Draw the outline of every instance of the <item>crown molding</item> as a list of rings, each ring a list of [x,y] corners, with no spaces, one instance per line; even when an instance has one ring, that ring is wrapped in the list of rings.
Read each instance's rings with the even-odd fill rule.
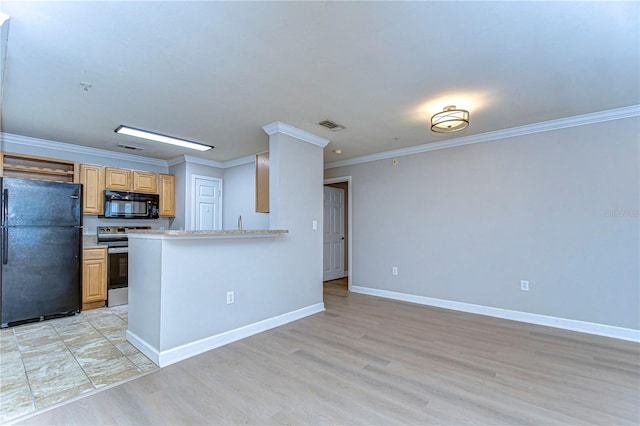
[[[324,168],[328,169],[387,159],[427,152],[442,149],[472,144],[493,141],[501,139],[585,125],[640,116],[640,104],[626,107],[553,120],[527,125],[457,138],[410,147],[376,153],[333,162],[325,164]]]
[[[327,169],[411,155],[425,152],[531,134],[640,116],[640,104],[631,106],[565,118],[457,138],[415,146],[361,156],[325,164],[324,168]],[[78,154],[90,155],[155,166],[166,167],[188,162],[222,169],[255,162],[255,157],[251,155],[223,162],[184,155],[167,160],[163,160],[101,149],[0,132],[0,141],[25,146],[56,150]],[[270,136],[279,132],[324,148],[330,141],[281,122],[276,122],[263,126],[263,130]]]
[[[209,160],[187,155],[183,155],[167,160],[167,166],[173,166],[182,163],[190,163],[208,166],[223,169],[245,164],[254,163],[255,159],[253,155],[242,157],[224,162],[221,162],[213,160]]]
[[[270,124],[268,124],[262,127],[265,132],[270,136],[276,133],[282,133],[323,148],[327,146],[330,142],[330,141],[315,135],[282,122],[277,121]]]
[[[0,132],[0,139],[3,144],[7,143],[45,149],[49,149],[76,154],[89,155],[97,156],[103,158],[112,159],[162,167],[167,167],[186,162],[224,169],[227,168],[245,164],[253,163],[256,159],[253,155],[242,157],[224,162],[209,160],[187,155],[182,155],[168,160],[164,160],[111,151],[102,149],[71,144],[36,138],[8,133]]]
[[[174,157],[168,160],[167,161],[167,166],[169,166],[169,167],[183,163],[187,162],[186,161],[183,155],[175,157]]]
[[[248,156],[242,157],[224,162],[222,168],[228,168],[246,164],[251,164],[255,163],[255,155],[250,155]]]
[[[188,155],[181,155],[168,160],[167,161],[167,165],[170,166],[176,165],[182,163],[190,163],[208,166],[218,168],[223,168],[223,163],[218,161],[205,159]]]
[[[90,155],[144,164],[165,167],[167,166],[167,162],[164,160],[111,151],[95,148],[47,140],[12,134],[4,132],[0,134],[3,143],[8,143],[46,149],[50,149],[77,154]]]

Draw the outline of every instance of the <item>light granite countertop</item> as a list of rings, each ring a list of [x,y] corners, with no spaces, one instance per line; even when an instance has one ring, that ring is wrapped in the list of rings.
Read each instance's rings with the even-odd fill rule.
[[[82,246],[83,248],[104,247],[106,247],[103,245],[99,245],[97,242],[97,236],[95,235],[89,235],[85,234],[83,235]]]
[[[185,239],[198,238],[240,238],[263,237],[273,237],[288,233],[288,230],[278,229],[280,230],[208,230],[204,231],[200,230],[137,230],[128,233],[129,238],[151,238],[156,239],[167,238],[172,239],[181,238]]]

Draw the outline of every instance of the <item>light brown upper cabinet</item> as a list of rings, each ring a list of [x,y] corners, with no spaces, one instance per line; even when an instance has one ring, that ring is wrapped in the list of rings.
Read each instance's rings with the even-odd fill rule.
[[[159,213],[160,217],[175,217],[176,213],[175,192],[175,176],[170,174],[159,174],[159,179],[160,209]]]
[[[133,184],[132,191],[135,192],[147,193],[158,194],[158,174],[151,172],[133,171]]]
[[[103,206],[104,198],[103,194],[104,188],[104,169],[102,166],[87,164],[80,164],[80,182],[83,186],[83,191],[82,206],[83,214],[94,215],[99,215],[103,213]]]
[[[117,191],[131,191],[132,185],[132,171],[130,170],[111,167],[105,167],[105,189]]]
[[[267,152],[256,155],[255,167],[256,169],[255,198],[256,212],[263,213],[269,213],[269,152]]]

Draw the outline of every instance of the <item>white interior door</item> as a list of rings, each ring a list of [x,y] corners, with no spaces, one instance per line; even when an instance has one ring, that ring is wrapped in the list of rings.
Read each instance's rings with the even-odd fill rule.
[[[194,230],[216,230],[221,229],[221,183],[220,179],[211,178],[203,176],[194,176],[193,186],[194,200],[193,210],[194,214]]]
[[[344,266],[344,189],[330,187],[324,186],[324,231],[323,280],[326,281],[345,277]]]

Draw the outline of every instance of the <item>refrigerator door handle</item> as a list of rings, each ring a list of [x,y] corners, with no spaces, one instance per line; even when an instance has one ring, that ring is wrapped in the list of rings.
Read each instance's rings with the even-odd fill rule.
[[[8,262],[8,229],[4,227],[2,227],[2,264],[7,266]]]
[[[4,189],[2,197],[2,226],[8,226],[6,222],[8,217],[8,203],[9,193],[8,189]]]
[[[8,217],[8,199],[9,193],[8,189],[4,189],[2,196],[2,258],[2,264],[4,265],[8,264],[8,231],[6,222]]]

